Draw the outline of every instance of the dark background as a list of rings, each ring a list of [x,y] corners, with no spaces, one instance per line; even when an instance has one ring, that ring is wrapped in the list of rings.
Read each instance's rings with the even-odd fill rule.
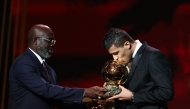
[[[12,0],[11,11],[12,9],[11,16],[12,20],[11,27],[12,48],[13,60],[27,48],[27,33],[32,26],[36,24],[44,24],[49,26],[53,31],[57,42],[54,48],[54,55],[46,62],[53,67],[58,76],[59,84],[63,86],[76,87],[89,87],[95,85],[103,86],[103,83],[100,72],[101,67],[105,61],[112,58],[102,46],[102,40],[106,32],[112,27],[117,27],[126,30],[134,39],[138,39],[143,42],[144,40],[150,45],[161,50],[167,57],[169,61],[172,70],[175,89],[175,96],[173,101],[169,102],[170,109],[189,109],[190,105],[190,65],[190,0]]]

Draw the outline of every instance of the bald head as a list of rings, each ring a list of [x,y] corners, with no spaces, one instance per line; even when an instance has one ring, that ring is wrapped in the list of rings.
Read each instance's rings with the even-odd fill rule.
[[[47,26],[42,24],[36,24],[38,25],[34,25],[29,31],[28,36],[28,47],[38,54],[40,56],[45,59],[51,57],[51,55],[53,52],[53,48],[55,44],[56,41],[53,33],[50,27]]]
[[[35,25],[29,30],[28,37],[28,45],[31,49],[34,42],[36,39],[36,37],[41,37],[45,35],[45,34],[52,35],[53,35],[53,33],[51,29],[51,28],[46,25],[41,24],[37,24]]]

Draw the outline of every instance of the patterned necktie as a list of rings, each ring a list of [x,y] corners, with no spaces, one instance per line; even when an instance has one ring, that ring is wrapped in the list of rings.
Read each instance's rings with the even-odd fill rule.
[[[50,78],[49,74],[45,61],[43,61],[43,64],[42,62],[44,69],[45,69],[48,80],[50,83]]]

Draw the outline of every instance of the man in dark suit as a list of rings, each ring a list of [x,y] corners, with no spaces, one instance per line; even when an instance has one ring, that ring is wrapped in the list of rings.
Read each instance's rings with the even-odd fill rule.
[[[81,104],[82,102],[83,97],[90,97],[88,98],[96,99],[100,96],[102,96],[100,92],[105,91],[107,90],[103,88],[96,86],[88,88],[72,88],[64,87],[57,85],[56,76],[56,75],[53,69],[46,63],[45,64],[45,59],[50,58],[52,53],[53,53],[53,48],[56,42],[53,32],[48,26],[40,24],[37,24],[32,27],[29,31],[28,38],[28,48],[24,53],[17,57],[10,69],[9,75],[10,95],[10,102],[9,109],[54,109],[56,106],[57,108],[63,104]],[[70,105],[71,107],[74,105]]]
[[[115,100],[115,105],[116,109],[168,109],[167,102],[168,101],[172,100],[174,96],[174,89],[173,85],[171,72],[169,64],[164,54],[160,51],[159,50],[149,46],[146,42],[142,43],[138,40],[134,40],[130,37],[128,33],[123,30],[116,28],[111,28],[107,33],[104,38],[103,43],[104,46],[113,57],[116,60],[124,62],[126,64],[132,59],[133,59],[128,78],[126,82],[119,87],[122,89],[122,92],[119,94],[109,98],[111,100]]]

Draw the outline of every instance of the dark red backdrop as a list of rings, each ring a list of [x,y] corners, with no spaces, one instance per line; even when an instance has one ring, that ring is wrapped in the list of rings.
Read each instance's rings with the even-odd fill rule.
[[[163,51],[168,58],[174,75],[173,79],[175,87],[175,98],[169,105],[171,109],[187,109],[189,105],[188,103],[190,96],[190,66],[189,68],[190,57],[190,4],[189,0],[178,0],[171,2],[161,0],[157,0],[148,2],[149,0],[97,0],[45,0],[28,0],[26,11],[26,24],[24,29],[26,37],[27,37],[27,32],[31,26],[38,23],[50,26],[54,32],[57,42],[55,46],[53,57],[46,61],[54,68],[57,73],[60,85],[66,85],[70,87],[88,87],[94,85],[102,85],[103,83],[100,74],[101,65],[107,60],[111,58],[107,52],[102,46],[102,39],[106,32],[111,27],[118,27],[124,29],[129,32],[134,39],[138,39],[142,41],[147,41],[148,44]],[[13,17],[22,16],[22,8],[17,14],[16,10],[16,0],[13,3]],[[27,39],[25,38],[23,52],[27,45]],[[16,52],[16,56],[20,54]]]

